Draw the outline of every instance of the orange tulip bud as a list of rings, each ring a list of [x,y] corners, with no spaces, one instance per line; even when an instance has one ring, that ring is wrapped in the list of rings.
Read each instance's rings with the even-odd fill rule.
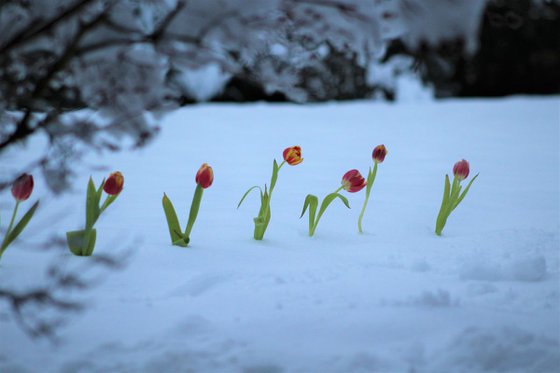
[[[28,199],[33,191],[34,183],[32,175],[24,173],[15,180],[12,186],[11,192],[14,198],[18,201],[23,201]]]
[[[376,146],[373,151],[372,156],[373,160],[377,163],[382,163],[384,160],[388,152],[386,148],[383,144]]]
[[[343,189],[347,191],[352,193],[357,192],[364,188],[367,184],[367,182],[358,170],[354,169],[349,171],[344,175],[342,179],[342,183]]]
[[[207,164],[205,163],[204,162],[198,171],[195,178],[196,183],[200,185],[201,187],[205,189],[211,186],[213,182],[214,177],[212,168]]]
[[[294,166],[301,163],[304,160],[301,156],[301,147],[299,146],[293,146],[286,148],[283,152],[283,157],[284,159],[289,165]]]
[[[468,177],[469,173],[469,162],[464,159],[462,159],[462,160],[454,164],[453,171],[454,176],[458,178],[460,181],[465,179]]]
[[[112,195],[117,195],[122,191],[124,183],[124,179],[123,175],[119,172],[118,171],[110,174],[108,178],[105,182],[103,188],[103,189],[107,194]]]

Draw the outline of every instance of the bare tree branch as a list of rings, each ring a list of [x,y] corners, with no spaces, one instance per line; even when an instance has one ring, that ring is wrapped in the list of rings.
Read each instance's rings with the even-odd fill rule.
[[[27,42],[41,35],[67,18],[72,16],[83,9],[86,6],[94,0],[78,0],[75,4],[46,22],[41,24],[40,19],[33,19],[29,24],[30,27],[25,27],[9,41],[5,45],[0,48],[0,55],[4,54],[10,49],[15,47],[24,42]],[[34,23],[38,26],[33,27]]]

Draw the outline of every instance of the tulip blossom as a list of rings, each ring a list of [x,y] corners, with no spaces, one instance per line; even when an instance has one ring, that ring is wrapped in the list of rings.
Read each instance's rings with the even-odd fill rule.
[[[197,185],[201,185],[201,187],[205,189],[212,185],[214,176],[213,177],[213,172],[212,168],[205,163],[200,167],[195,177],[195,181]]]
[[[34,183],[32,175],[29,175],[24,173],[14,181],[11,190],[13,197],[18,201],[24,201],[28,199],[33,191]]]
[[[279,171],[285,163],[294,166],[299,164],[304,160],[301,156],[301,148],[298,146],[287,147],[283,152],[284,160],[279,166],[274,158],[272,175],[269,188],[265,183],[264,191],[258,186],[254,186],[248,189],[241,199],[237,207],[238,209],[246,197],[254,189],[260,189],[260,198],[261,202],[258,216],[254,218],[254,234],[253,236],[255,240],[262,240],[269,224],[271,215],[270,204],[271,197],[277,181]]]
[[[366,186],[367,182],[363,177],[358,170],[353,169],[344,174],[341,183],[342,185],[335,191],[327,195],[324,199],[317,214],[317,210],[319,203],[319,199],[315,196],[311,194],[307,195],[304,204],[300,218],[304,216],[305,212],[309,207],[309,225],[308,232],[309,236],[313,236],[320,220],[322,216],[331,202],[338,198],[344,203],[346,207],[350,208],[348,200],[342,195],[339,192],[344,189],[348,192],[353,193],[360,191]]]
[[[385,146],[382,144],[375,147],[372,153],[372,158],[374,162],[374,167],[372,171],[371,166],[368,173],[366,193],[364,203],[358,219],[358,225],[359,233],[363,233],[362,224],[363,217],[368,203],[372,187],[374,183],[376,176],[378,165],[383,162],[388,152]]]
[[[26,212],[16,225],[15,221],[20,203],[28,199],[32,194],[34,183],[32,175],[26,174],[24,173],[15,180],[12,186],[11,191],[16,203],[13,211],[12,216],[4,237],[0,245],[0,259],[7,248],[20,234],[22,232],[33,216],[39,204],[39,201],[35,202],[27,212]]]
[[[453,173],[456,178],[460,181],[461,181],[467,178],[469,174],[469,162],[463,159],[462,160],[456,163],[455,164],[453,168]]]
[[[124,178],[120,172],[112,172],[108,178],[102,181],[100,186],[97,188],[91,176],[88,182],[86,196],[86,221],[84,229],[66,232],[67,243],[70,250],[74,255],[81,256],[92,256],[95,246],[97,232],[93,227],[103,212],[113,203],[123,190]],[[104,191],[106,195],[104,202],[100,206],[101,198]]]
[[[469,163],[464,159],[454,164],[453,170],[454,177],[452,185],[449,180],[449,176],[445,175],[445,182],[443,199],[437,219],[435,231],[436,235],[440,236],[450,214],[459,204],[463,200],[475,179],[478,177],[478,174],[473,177],[467,185],[467,187],[461,192],[462,187],[459,183],[468,177],[470,171],[469,168]]]
[[[375,163],[382,163],[388,153],[386,147],[382,144],[375,147],[372,153],[372,157]]]
[[[354,169],[349,171],[343,176],[341,184],[343,189],[349,192],[353,193],[357,192],[361,190],[365,187],[367,183],[363,176],[362,176],[358,170]]]
[[[196,184],[197,184],[191,205],[188,222],[185,230],[181,231],[179,220],[172,203],[165,193],[162,200],[163,207],[167,222],[172,245],[183,247],[187,247],[190,241],[190,235],[198,214],[204,190],[212,185],[214,177],[212,168],[208,164],[204,163],[200,168],[196,174],[195,179]]]
[[[109,195],[117,195],[122,191],[124,183],[124,179],[123,175],[119,172],[114,172],[109,176],[103,185],[103,190]]]
[[[283,153],[283,157],[286,163],[287,162],[289,165],[294,166],[299,164],[304,160],[301,156],[301,150],[300,146],[291,146],[293,147],[286,148]]]

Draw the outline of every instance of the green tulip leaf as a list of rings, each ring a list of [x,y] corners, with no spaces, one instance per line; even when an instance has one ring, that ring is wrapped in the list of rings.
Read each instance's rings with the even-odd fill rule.
[[[0,254],[4,252],[11,242],[13,242],[19,235],[22,232],[33,216],[39,204],[39,200],[32,205],[32,206],[24,215],[21,219],[9,233],[8,231],[6,237],[0,248]]]
[[[96,189],[92,178],[90,177],[88,184],[86,198],[86,229],[91,229],[94,225],[99,216],[99,195]]]
[[[178,218],[172,203],[165,193],[164,194],[162,199],[162,203],[167,222],[171,241],[174,245],[176,241],[184,239],[183,238]]]
[[[237,209],[239,208],[244,200],[249,194],[251,191],[258,188],[260,190],[261,196],[261,201],[262,199],[262,194],[263,196],[262,189],[258,186],[254,186],[250,188],[249,188],[243,196],[238,204]]]
[[[67,243],[70,250],[74,255],[79,256],[91,256],[93,252],[95,246],[96,240],[96,229],[90,229],[89,233],[85,230],[70,231],[66,233]]]
[[[273,171],[270,184],[270,194],[272,194],[272,192],[276,184],[278,176],[279,167],[275,159],[274,158],[273,165]]]
[[[314,231],[315,225],[315,220],[318,204],[318,199],[315,195],[308,194],[306,197],[300,218],[303,217],[308,207],[309,207],[309,220],[308,227],[309,235],[312,236]]]
[[[199,211],[204,189],[202,187],[200,184],[197,184],[191,205],[188,221],[184,236],[189,237],[197,217]]]
[[[181,236],[181,238],[172,242],[172,245],[182,247],[187,247],[190,241],[191,240],[187,237],[185,237]]]
[[[463,192],[459,197],[455,203],[452,209],[453,210],[458,206],[460,202],[464,199],[470,188],[475,179],[477,178],[479,174],[477,174],[472,178]]]
[[[309,207],[310,211],[310,215],[312,215],[314,220],[316,211],[318,204],[318,199],[315,195],[308,194],[305,199],[303,208],[300,216],[300,220],[303,217],[308,207]]]
[[[445,181],[444,192],[442,202],[440,209],[436,222],[436,234],[440,236],[448,216],[447,211],[447,207],[449,203],[450,195],[450,189],[451,189],[450,185],[449,176],[445,175]]]

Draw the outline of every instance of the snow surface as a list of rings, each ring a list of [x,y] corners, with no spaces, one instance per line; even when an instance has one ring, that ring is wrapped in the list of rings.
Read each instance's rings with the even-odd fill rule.
[[[91,173],[98,182],[111,170],[120,170],[125,176],[125,190],[97,223],[98,239],[95,253],[119,253],[132,245],[132,254],[125,270],[110,273],[86,294],[89,310],[70,318],[60,332],[60,344],[30,340],[6,313],[0,320],[0,372],[271,372],[555,372],[560,368],[559,201],[559,98],[513,98],[492,100],[456,100],[400,105],[366,102],[314,105],[204,105],[184,108],[165,118],[160,136],[146,149],[101,157],[91,156],[79,172],[73,192],[56,198],[46,192],[44,182],[38,179],[32,200],[40,196],[42,204],[22,243],[39,242],[53,234],[82,227],[85,185]],[[342,174],[353,167],[367,173],[373,147],[383,142],[390,152],[379,169],[364,222],[365,235],[357,234],[357,219],[364,193],[348,194],[352,210],[335,201],[324,216],[313,239],[307,236],[307,218],[298,219],[306,193],[322,197],[339,186]],[[43,252],[18,246],[10,247],[1,260],[0,275],[2,286],[21,289],[41,283],[46,264],[63,260],[68,267],[88,264],[88,258],[72,257],[69,253]],[[269,181],[273,157],[280,159],[283,148],[296,144],[302,145],[304,163],[281,170],[272,203],[272,221],[263,242],[252,241],[253,218],[258,210],[257,195],[252,195],[238,211],[235,206],[248,187]],[[194,172],[206,161],[215,171],[215,184],[205,192],[189,248],[171,247],[161,204],[162,192],[169,194],[184,225],[194,189]],[[446,174],[461,157],[470,160],[472,174],[481,173],[467,197],[449,219],[442,238],[433,234]],[[31,160],[42,143],[38,140],[2,159],[16,163]],[[3,223],[12,205],[7,191],[1,195]],[[92,169],[105,164],[106,170]]]

